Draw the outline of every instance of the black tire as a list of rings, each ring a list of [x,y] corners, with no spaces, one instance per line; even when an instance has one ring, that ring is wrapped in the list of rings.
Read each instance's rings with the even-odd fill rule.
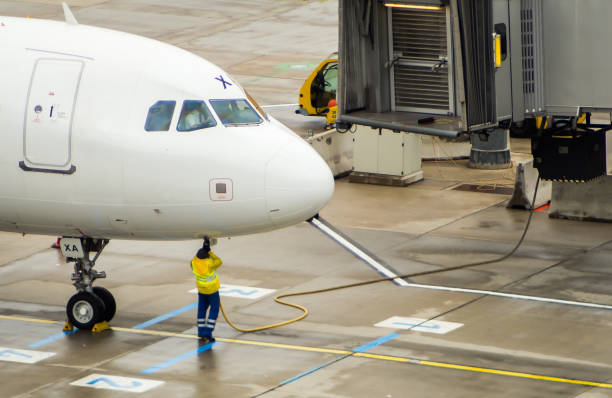
[[[82,330],[91,330],[95,324],[104,320],[105,310],[103,301],[97,295],[86,292],[79,292],[71,297],[67,304],[66,311],[69,322],[74,326]]]
[[[113,318],[116,312],[116,303],[114,298],[110,291],[103,287],[97,286],[93,288],[94,294],[98,296],[103,302],[105,307],[105,311],[104,320],[108,322]]]

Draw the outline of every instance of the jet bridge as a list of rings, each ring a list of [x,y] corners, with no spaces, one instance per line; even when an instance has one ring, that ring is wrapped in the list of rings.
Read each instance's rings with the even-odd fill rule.
[[[414,133],[454,138],[468,134],[472,143],[470,165],[481,168],[509,167],[508,129],[512,123],[523,123],[524,119],[544,118],[532,138],[534,164],[543,178],[560,181],[587,181],[606,174],[605,151],[605,132],[612,128],[608,122],[601,124],[590,123],[590,112],[612,111],[612,81],[609,77],[612,57],[606,49],[612,36],[612,26],[606,22],[612,11],[612,1],[603,0],[340,0],[340,18],[338,116],[338,127],[368,126],[373,129],[360,128],[356,141],[356,165],[360,137],[367,133],[385,137],[386,133]]]

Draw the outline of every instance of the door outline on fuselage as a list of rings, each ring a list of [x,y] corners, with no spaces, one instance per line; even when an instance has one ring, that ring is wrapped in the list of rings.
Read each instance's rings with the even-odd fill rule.
[[[71,164],[72,158],[72,132],[74,117],[74,113],[79,92],[85,63],[80,60],[60,58],[38,58],[35,63],[30,79],[25,107],[22,141],[23,145],[23,156],[24,160],[19,162],[19,166],[26,171],[68,174],[72,174],[76,171],[76,167]],[[69,64],[78,64],[73,71],[69,71],[69,87],[73,89],[72,96],[68,95],[68,101],[72,101],[68,108],[70,113],[68,122],[66,127],[60,130],[62,134],[61,138],[65,140],[67,146],[63,147],[66,161],[62,164],[40,161],[34,161],[28,157],[28,130],[30,120],[33,116],[33,104],[32,99],[33,89],[40,89],[45,82],[41,82],[37,87],[34,87],[36,77],[40,67],[46,62],[50,63],[51,68],[59,66],[66,66]],[[52,105],[46,109],[43,108],[40,112],[49,112],[49,120],[53,117],[53,107],[56,105]],[[53,93],[49,92],[48,96],[55,95],[56,89]],[[34,135],[32,127],[29,134]],[[62,112],[58,110],[55,115],[57,120],[57,114]],[[39,107],[38,103],[35,108]]]

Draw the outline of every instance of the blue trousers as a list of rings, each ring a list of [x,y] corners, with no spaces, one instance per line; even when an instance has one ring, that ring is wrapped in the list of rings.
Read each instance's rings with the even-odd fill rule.
[[[214,330],[219,311],[220,302],[219,293],[216,292],[211,294],[206,294],[198,293],[198,313],[197,317],[198,335],[200,337],[212,337],[213,330]],[[210,310],[207,318],[206,313],[210,305]]]

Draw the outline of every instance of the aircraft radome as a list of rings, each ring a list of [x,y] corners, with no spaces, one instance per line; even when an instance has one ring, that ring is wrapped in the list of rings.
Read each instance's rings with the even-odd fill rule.
[[[264,112],[246,92],[223,70],[191,53],[160,42],[125,33],[78,24],[65,4],[66,22],[6,17],[0,17],[0,63],[2,67],[0,98],[0,231],[63,236],[62,251],[75,263],[74,284],[78,291],[67,304],[68,321],[82,330],[113,317],[116,303],[107,289],[92,286],[94,279],[106,276],[92,267],[109,239],[171,240],[224,237],[261,232],[289,226],[314,216],[330,200],[335,182],[327,164],[306,142]],[[97,252],[92,261],[88,252]]]

